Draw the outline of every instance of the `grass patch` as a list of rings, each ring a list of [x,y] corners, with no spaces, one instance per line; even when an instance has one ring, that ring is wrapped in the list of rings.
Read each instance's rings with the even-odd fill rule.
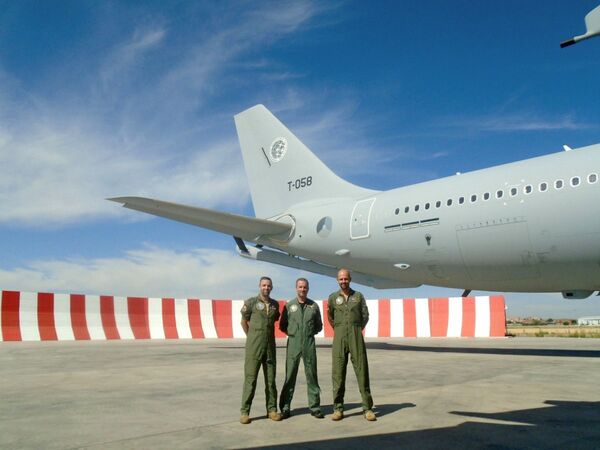
[[[508,326],[506,332],[506,336],[525,337],[523,336],[534,337],[554,337],[577,338],[600,338],[600,327],[595,326],[583,327],[573,325],[569,326],[562,326]]]

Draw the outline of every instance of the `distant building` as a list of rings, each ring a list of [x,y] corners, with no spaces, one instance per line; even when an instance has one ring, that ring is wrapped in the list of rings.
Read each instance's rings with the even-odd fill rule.
[[[599,326],[600,324],[600,316],[595,316],[593,317],[586,317],[578,318],[577,321],[577,325],[582,326],[588,326],[592,325]]]

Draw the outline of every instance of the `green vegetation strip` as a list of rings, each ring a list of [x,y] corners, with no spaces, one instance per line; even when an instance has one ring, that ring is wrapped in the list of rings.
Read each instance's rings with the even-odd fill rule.
[[[590,338],[600,338],[600,327],[594,326],[587,327],[585,326],[507,326],[507,335],[511,336],[550,337]]]

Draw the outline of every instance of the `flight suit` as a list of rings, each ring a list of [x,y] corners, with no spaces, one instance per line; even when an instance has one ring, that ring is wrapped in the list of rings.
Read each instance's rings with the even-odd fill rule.
[[[344,407],[345,381],[349,353],[353,365],[362,399],[362,407],[364,411],[371,410],[373,405],[370,387],[367,354],[362,332],[368,321],[369,315],[366,301],[361,293],[350,289],[350,294],[346,300],[341,290],[331,294],[328,299],[328,320],[334,331],[334,335],[332,351],[332,378],[334,411],[343,411]]]
[[[258,296],[245,300],[241,312],[243,320],[249,321],[249,327],[247,335],[245,350],[244,381],[241,408],[242,415],[249,415],[250,410],[256,387],[259,369],[262,365],[265,382],[265,391],[267,412],[277,411],[276,368],[276,348],[274,330],[276,321],[280,318],[279,306],[278,302],[269,298],[267,305]]]
[[[280,322],[280,330],[288,335],[286,354],[286,375],[279,402],[280,409],[289,411],[295,387],[300,360],[302,358],[304,362],[304,370],[306,377],[309,409],[313,412],[320,411],[320,389],[317,376],[317,361],[314,335],[320,332],[323,326],[319,307],[312,299],[306,299],[304,306],[296,299],[290,301],[285,305]]]

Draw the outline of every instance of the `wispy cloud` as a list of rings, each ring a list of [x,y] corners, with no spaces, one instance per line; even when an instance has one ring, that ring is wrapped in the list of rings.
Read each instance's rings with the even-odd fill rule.
[[[232,119],[224,105],[213,106],[211,102],[224,97],[229,88],[244,77],[239,67],[253,60],[255,52],[310,24],[310,20],[330,8],[308,0],[248,7],[244,2],[226,10],[208,11],[216,16],[203,22],[206,26],[180,33],[176,23],[154,17],[154,25],[148,25],[147,19],[141,19],[125,37],[107,46],[104,52],[82,56],[81,78],[63,98],[27,87],[22,81],[0,71],[0,117],[10,119],[0,122],[0,222],[35,226],[58,225],[125,213],[103,199],[117,195],[147,195],[210,207],[227,205],[241,208],[248,200],[247,188]],[[247,70],[262,71],[265,84],[294,78],[295,74],[286,67],[271,73],[272,62],[263,58],[260,65]],[[65,74],[71,62],[66,59],[55,63],[65,67]]]
[[[371,140],[374,121],[357,118],[353,92],[323,92],[311,92],[296,85],[293,80],[303,76],[280,62],[261,56],[263,49],[290,35],[319,25],[315,18],[336,9],[336,4],[299,1],[248,7],[244,2],[226,11],[212,11],[215,20],[206,20],[203,27],[181,34],[177,24],[154,16],[150,25],[146,18],[97,55],[86,55],[85,74],[64,99],[25,87],[14,90],[23,83],[9,76],[0,77],[0,117],[11,117],[0,125],[0,222],[38,227],[75,223],[128,213],[103,199],[123,195],[141,195],[209,207],[241,208],[248,203],[248,190],[231,115],[258,100],[268,105],[275,113],[298,119],[289,125],[322,159],[343,177],[382,175],[399,176],[398,170],[390,169],[399,159],[413,158],[405,148],[382,146]],[[244,98],[232,101],[225,93],[233,88]],[[428,178],[417,170],[406,171],[413,179]],[[247,79],[250,72],[256,85],[250,85]],[[67,68],[69,61],[56,61]]]
[[[579,130],[593,128],[591,124],[577,120],[573,114],[566,114],[561,116],[549,117],[544,117],[540,114],[523,112],[491,114],[477,117],[454,117],[441,120],[438,125],[444,127],[461,128],[465,129],[469,132],[520,132],[541,131],[564,130]]]
[[[351,182],[376,189],[391,188],[435,177],[435,172],[429,168],[410,163],[444,158],[448,153],[443,151],[422,153],[403,144],[401,140],[390,142],[388,138],[384,138],[378,134],[381,118],[361,115],[357,105],[350,100],[339,102],[326,109],[306,113],[306,107],[302,102],[310,103],[310,97],[298,94],[298,110],[304,114],[296,123],[297,127],[293,131],[330,167],[339,175]],[[352,99],[353,95],[347,95],[346,99]]]
[[[164,39],[167,34],[165,28],[142,29],[134,30],[133,36],[128,41],[117,44],[105,59],[100,72],[100,80],[105,86],[116,79],[127,76],[127,71],[134,66],[140,64],[141,60],[145,54],[158,46]]]

